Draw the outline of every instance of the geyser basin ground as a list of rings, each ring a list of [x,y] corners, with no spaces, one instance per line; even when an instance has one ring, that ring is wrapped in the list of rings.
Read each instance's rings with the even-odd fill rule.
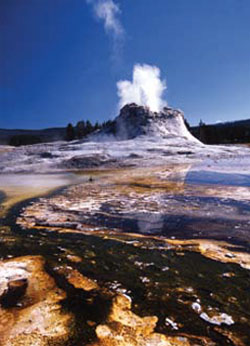
[[[250,288],[250,188],[249,184],[250,164],[250,149],[242,146],[204,146],[186,130],[183,114],[168,107],[159,113],[153,113],[147,108],[132,104],[124,107],[119,115],[109,126],[85,141],[61,142],[14,148],[0,148],[0,199],[6,215],[1,215],[0,264],[0,333],[2,346],[25,345],[46,346],[50,345],[149,346],[217,346],[248,346],[250,342],[249,332]],[[44,281],[50,283],[44,291]]]
[[[152,167],[89,171],[78,173],[78,185],[70,185],[77,182],[74,175],[68,175],[70,187],[55,192],[50,196],[23,203],[12,208],[7,217],[2,220],[0,250],[2,260],[19,256],[41,256],[46,261],[45,270],[65,296],[63,301],[55,302],[59,308],[57,320],[61,327],[58,332],[45,338],[44,330],[38,335],[29,329],[31,343],[24,339],[28,346],[35,340],[40,345],[56,344],[57,337],[63,332],[59,345],[86,345],[90,344],[107,345],[143,345],[149,339],[152,345],[160,345],[160,340],[165,345],[249,345],[250,274],[249,239],[250,187],[235,175],[233,183],[207,180],[206,173],[201,185],[193,176],[191,184],[188,177],[200,168],[187,164]],[[120,293],[132,298],[132,310],[138,317],[131,314],[126,301],[112,306],[112,302]],[[27,296],[23,295],[14,307],[22,317],[25,312]],[[4,331],[10,335],[23,331],[17,323],[15,329],[6,323]],[[140,317],[151,316],[147,323],[150,328],[146,330]],[[215,172],[223,172],[223,167],[214,163]],[[211,162],[201,170],[212,170]],[[157,316],[158,320],[154,333],[155,321],[152,316]],[[122,322],[114,313],[118,309]],[[3,313],[10,313],[6,306]],[[141,341],[139,333],[145,333]],[[34,304],[28,308],[33,312]],[[116,344],[117,339],[124,343]],[[67,321],[71,321],[69,330]],[[92,181],[87,181],[91,175]]]

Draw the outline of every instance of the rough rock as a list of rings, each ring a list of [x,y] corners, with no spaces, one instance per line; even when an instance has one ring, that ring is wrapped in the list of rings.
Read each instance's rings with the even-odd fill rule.
[[[184,120],[183,112],[166,106],[160,113],[153,112],[147,107],[137,105],[133,103],[124,106],[121,110],[119,116],[105,129],[94,135],[92,138],[104,137],[110,135],[114,135],[116,139],[123,140],[132,139],[139,136],[166,137],[182,137],[193,142],[199,143],[199,141],[191,135],[186,126]]]
[[[73,156],[72,158],[65,160],[60,163],[59,167],[70,168],[74,169],[77,168],[85,169],[92,168],[96,168],[102,166],[111,166],[117,164],[117,160],[113,158],[113,159],[106,155],[102,155],[95,154],[93,155],[85,156],[87,155],[81,155]]]
[[[44,268],[44,259],[40,256],[26,256],[0,262],[0,295],[5,298],[5,304],[8,298],[12,299],[14,294],[16,300],[18,300],[18,306],[10,308],[4,306],[0,307],[0,346],[6,346],[23,345],[27,346],[32,345],[40,346],[55,345],[64,345],[67,341],[69,337],[73,320],[73,316],[69,313],[63,312],[59,302],[67,297],[65,292],[57,287],[52,277],[47,274]]]
[[[82,258],[78,256],[69,254],[67,256],[66,254],[66,258],[71,262],[76,263],[82,262]]]
[[[56,272],[64,276],[65,276],[66,280],[77,289],[81,289],[85,291],[91,291],[99,288],[97,283],[81,274],[79,271],[69,266],[61,266],[56,268],[55,267]]]
[[[158,319],[156,316],[142,317],[142,318],[138,316],[131,311],[131,302],[130,298],[124,295],[119,295],[114,298],[111,310],[106,324],[97,326],[96,331],[98,342],[91,345],[94,346],[157,346],[187,346],[191,345],[187,337],[172,337],[157,333],[154,332]]]
[[[2,293],[0,297],[0,304],[4,307],[11,307],[16,305],[21,297],[25,294],[28,285],[28,281],[25,277],[24,279],[20,279],[11,281],[8,282],[7,287]]]

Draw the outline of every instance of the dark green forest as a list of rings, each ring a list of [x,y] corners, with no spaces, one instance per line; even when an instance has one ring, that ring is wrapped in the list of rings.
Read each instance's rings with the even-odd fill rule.
[[[115,130],[114,121],[110,120],[100,123],[93,123],[89,120],[81,120],[74,125],[70,122],[66,127],[56,128],[52,128],[41,130],[8,130],[0,129],[0,144],[5,144],[13,146],[29,145],[33,144],[57,141],[62,140],[70,141],[75,140],[84,140],[87,136],[96,131],[107,128],[112,129],[115,135]],[[190,132],[201,141],[206,144],[237,144],[250,143],[250,119],[232,122],[215,124],[206,124],[201,120],[198,126],[190,126],[187,120],[185,118],[185,123]]]
[[[214,124],[212,125],[207,125],[203,122],[201,120],[199,126],[194,127],[190,127],[190,130],[193,135],[201,141],[206,144],[229,144],[246,143],[250,143],[250,120],[243,120],[239,121],[233,122]]]

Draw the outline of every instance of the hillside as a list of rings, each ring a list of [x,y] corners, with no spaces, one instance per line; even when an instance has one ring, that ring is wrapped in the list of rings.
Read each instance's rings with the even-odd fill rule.
[[[24,143],[20,143],[22,144],[26,144],[25,141],[32,142],[29,144],[33,144],[41,142],[52,142],[65,139],[66,132],[66,128],[48,128],[46,129],[36,130],[14,129],[0,129],[0,144],[5,145],[6,145],[19,140]]]

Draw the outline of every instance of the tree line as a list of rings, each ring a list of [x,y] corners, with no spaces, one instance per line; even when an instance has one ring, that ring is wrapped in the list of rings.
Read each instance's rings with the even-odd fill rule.
[[[97,122],[93,125],[90,120],[86,121],[82,120],[77,122],[76,126],[73,126],[72,123],[69,123],[66,128],[66,138],[64,138],[68,141],[71,141],[77,139],[81,139],[96,131],[104,128],[109,126],[112,122],[111,120],[106,121],[102,123]]]
[[[97,122],[93,123],[88,120],[82,120],[77,122],[74,127],[71,122],[65,128],[54,128],[42,130],[24,130],[19,133],[12,135],[6,138],[6,142],[3,143],[12,146],[16,146],[29,145],[48,142],[52,142],[58,140],[65,140],[70,141],[74,140],[81,139],[96,131],[110,126],[114,122],[111,120],[105,121],[101,123]]]
[[[250,143],[250,120],[242,121],[238,121],[229,123],[208,125],[201,120],[199,126],[190,128],[191,133],[201,141],[206,144],[221,144],[246,143]]]
[[[70,122],[66,128],[60,128],[60,132],[56,133],[53,138],[46,133],[46,130],[40,130],[38,134],[33,133],[19,134],[9,137],[7,144],[13,146],[28,145],[58,140],[65,140],[70,141],[84,138],[85,137],[96,131],[107,127],[115,134],[116,129],[114,121],[110,120],[101,123],[97,122],[93,124],[88,120],[82,120],[77,122],[74,127]],[[250,143],[250,120],[244,120],[228,123],[221,124],[207,125],[201,120],[198,126],[191,127],[187,120],[185,118],[185,123],[188,129],[193,135],[206,144],[216,144],[239,143]]]

